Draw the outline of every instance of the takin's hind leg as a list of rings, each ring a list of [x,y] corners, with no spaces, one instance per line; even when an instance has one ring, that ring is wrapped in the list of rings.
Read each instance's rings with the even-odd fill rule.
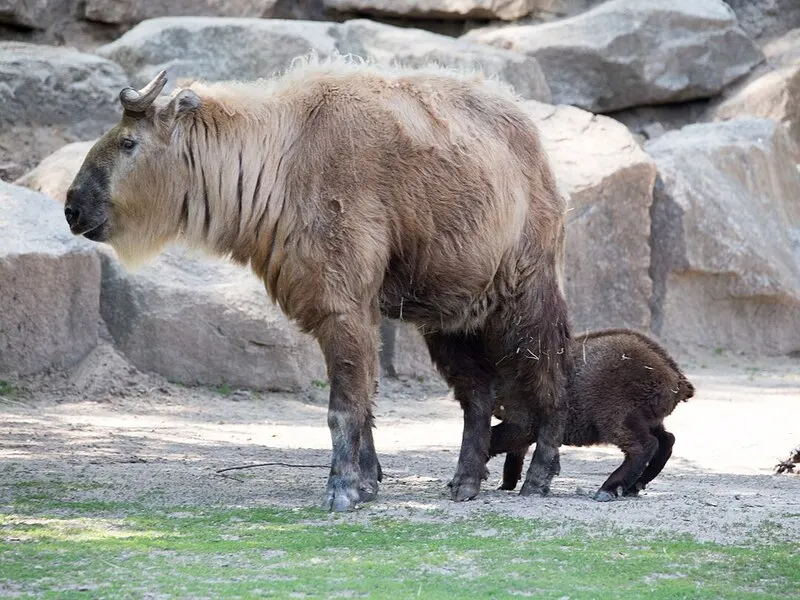
[[[653,458],[659,447],[659,441],[647,428],[637,422],[628,427],[626,439],[619,445],[625,455],[622,465],[614,471],[596,493],[593,498],[597,501],[610,501],[621,495],[633,485],[642,475],[649,461]]]
[[[455,398],[463,408],[464,424],[460,454],[455,475],[448,485],[451,489],[451,497],[455,502],[473,499],[479,492],[482,480],[488,477],[486,465],[489,455],[490,428],[493,405],[495,371],[487,358],[482,341],[474,334],[425,333],[424,337],[434,364],[453,391]]]
[[[624,496],[637,496],[639,492],[645,489],[647,484],[651,482],[663,469],[665,465],[671,456],[675,440],[675,436],[664,429],[663,424],[651,430],[653,434],[658,440],[658,449],[650,461],[640,477],[636,480],[634,484],[624,492]]]
[[[383,374],[386,378],[397,379],[397,374],[394,363],[396,334],[397,330],[397,322],[387,318],[383,318],[381,322],[380,331],[381,344],[380,357],[380,363]]]
[[[529,257],[518,264],[518,279],[514,299],[508,307],[492,316],[486,330],[492,332],[493,352],[504,382],[511,384],[505,393],[511,395],[509,400],[516,408],[517,418],[534,426],[530,427],[525,444],[537,442],[520,492],[521,496],[549,494],[552,478],[560,472],[559,448],[562,443],[567,416],[566,381],[570,366],[568,312],[552,257],[544,256]]]
[[[371,409],[362,428],[361,442],[359,450],[359,468],[363,480],[370,482],[376,482],[373,491],[368,488],[372,486],[362,488],[361,500],[365,502],[375,499],[377,496],[377,483],[382,481],[382,469],[375,450],[372,430],[374,426],[374,420]]]
[[[379,318],[377,308],[370,305],[351,313],[330,316],[315,331],[326,360],[330,385],[328,419],[333,449],[330,474],[322,507],[329,510],[342,511],[354,508],[357,504],[374,499],[378,491],[378,481],[381,475],[372,437],[372,396],[376,388]]]
[[[523,444],[537,443],[520,492],[521,496],[549,494],[552,478],[560,473],[559,447],[562,443],[567,414],[566,381],[570,358],[567,349],[569,334],[566,305],[555,280],[551,285],[531,286],[528,293],[517,301],[518,318],[495,321],[490,324],[493,330],[504,332],[499,353],[503,379],[513,381],[513,388],[506,392],[514,395],[514,404],[527,412],[527,422],[536,423],[535,431],[530,430]],[[551,292],[539,294],[542,290]]]

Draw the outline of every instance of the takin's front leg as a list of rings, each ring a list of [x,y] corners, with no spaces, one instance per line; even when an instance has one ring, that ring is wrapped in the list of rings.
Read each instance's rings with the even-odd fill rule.
[[[426,333],[425,338],[433,363],[453,390],[455,398],[462,406],[464,417],[464,425],[461,448],[456,472],[449,484],[452,499],[458,502],[472,499],[479,493],[482,480],[488,477],[486,463],[489,457],[489,447],[493,398],[493,385],[496,375],[490,362],[486,356],[483,343],[474,335],[460,334]]]
[[[328,419],[333,449],[330,474],[322,507],[327,510],[342,511],[354,508],[357,504],[376,499],[381,472],[372,438],[372,396],[376,388],[378,331],[378,309],[367,308],[361,311],[330,316],[316,332],[326,360],[330,384]]]

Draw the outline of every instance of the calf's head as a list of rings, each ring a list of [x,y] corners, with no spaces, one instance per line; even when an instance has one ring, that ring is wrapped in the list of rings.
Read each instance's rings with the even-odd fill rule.
[[[186,175],[180,161],[178,135],[182,119],[200,108],[200,98],[191,90],[182,90],[171,97],[158,98],[167,81],[163,70],[140,91],[127,87],[120,92],[120,101],[124,111],[121,121],[98,140],[89,152],[66,194],[65,216],[72,232],[92,240],[111,244],[126,262],[136,262],[155,252],[179,233],[181,202],[174,198],[184,184]]]

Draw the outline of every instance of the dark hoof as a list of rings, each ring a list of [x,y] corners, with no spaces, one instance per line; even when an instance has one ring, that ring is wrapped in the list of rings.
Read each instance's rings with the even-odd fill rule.
[[[636,483],[623,493],[623,496],[628,497],[638,497],[640,492],[645,489],[644,484]]]
[[[505,479],[500,485],[498,489],[501,490],[511,491],[515,489],[517,484],[517,481],[510,482],[506,482]]]
[[[470,500],[476,497],[480,490],[480,481],[474,478],[462,477],[456,477],[448,483],[448,486],[451,490],[451,497],[454,502],[462,502]]]
[[[543,497],[548,495],[550,492],[550,487],[549,483],[534,484],[527,480],[526,480],[522,487],[520,491],[520,496],[533,496],[538,495]]]
[[[598,490],[593,497],[594,500],[600,502],[607,502],[611,501],[616,500],[617,496],[608,491],[604,490]]]
[[[362,479],[359,486],[360,502],[368,502],[372,501],[376,499],[378,495],[378,485],[377,481],[368,481]]]
[[[340,476],[331,476],[329,480],[325,496],[320,507],[324,510],[339,512],[343,512],[355,509],[362,500],[362,492],[358,483],[354,480]]]

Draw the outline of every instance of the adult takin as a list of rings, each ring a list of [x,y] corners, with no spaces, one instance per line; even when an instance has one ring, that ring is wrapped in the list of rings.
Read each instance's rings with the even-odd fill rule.
[[[253,82],[195,83],[160,97],[167,76],[162,71],[140,92],[128,87],[121,92],[122,120],[94,144],[66,195],[65,215],[73,233],[112,245],[125,264],[141,262],[175,240],[251,266],[285,314],[317,339],[326,360],[330,384],[328,421],[334,449],[323,507],[341,511],[376,497],[382,472],[373,443],[372,401],[377,382],[380,315],[414,322],[422,332],[434,362],[464,410],[464,435],[450,495],[458,502],[476,497],[486,473],[494,396],[498,394],[525,421],[535,421],[537,445],[521,494],[546,494],[555,471],[566,414],[564,395],[569,329],[561,284],[565,208],[534,124],[509,89],[481,78],[432,67],[420,70],[385,68],[336,56],[328,60],[303,59],[279,77]],[[529,355],[534,352],[543,359],[533,363]]]
[[[612,500],[621,495],[636,495],[661,472],[671,455],[675,437],[664,428],[663,421],[681,401],[686,401],[694,395],[694,388],[674,361],[662,347],[644,334],[626,329],[609,329],[578,335],[569,345],[573,369],[568,378],[567,391],[568,415],[563,444],[571,446],[587,446],[599,444],[614,444],[624,452],[624,462],[608,478],[593,497],[599,501]],[[528,438],[520,432],[512,411],[498,402],[494,414],[504,421],[493,428],[490,452],[492,456],[507,451],[501,489],[513,490],[519,480],[528,444],[518,442]]]

